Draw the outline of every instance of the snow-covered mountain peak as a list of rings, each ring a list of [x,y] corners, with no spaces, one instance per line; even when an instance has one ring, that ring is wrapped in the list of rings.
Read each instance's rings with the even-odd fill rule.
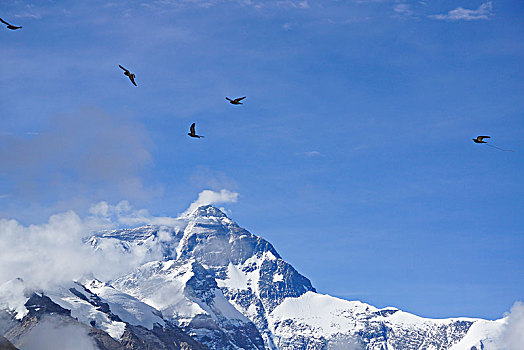
[[[394,349],[463,350],[478,349],[496,339],[502,323],[462,318],[435,320],[422,318],[391,307],[379,309],[359,301],[348,301],[317,293],[309,280],[283,259],[269,242],[241,227],[220,210],[210,205],[205,205],[169,221],[169,225],[153,225],[100,232],[93,235],[87,241],[93,248],[118,253],[130,254],[130,268],[112,280],[105,282],[89,277],[46,293],[56,305],[71,312],[72,317],[101,330],[118,340],[126,339],[128,332],[137,334],[145,329],[154,332],[165,332],[178,327],[213,350],[255,349],[260,350],[324,350],[334,348],[349,348],[372,350]],[[11,284],[0,287],[0,306],[20,319],[31,313],[23,283],[14,280]]]
[[[204,206],[200,206],[192,212],[187,215],[189,217],[211,217],[220,218],[227,217],[227,215],[219,209],[211,205],[202,205]]]

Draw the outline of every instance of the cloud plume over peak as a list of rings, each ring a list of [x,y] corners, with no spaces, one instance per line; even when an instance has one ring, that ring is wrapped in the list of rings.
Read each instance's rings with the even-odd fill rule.
[[[210,205],[228,203],[233,203],[237,202],[240,193],[230,191],[226,189],[219,190],[221,191],[204,190],[199,193],[198,197],[189,207],[184,213],[184,215],[189,214],[196,210],[199,207],[205,205]]]

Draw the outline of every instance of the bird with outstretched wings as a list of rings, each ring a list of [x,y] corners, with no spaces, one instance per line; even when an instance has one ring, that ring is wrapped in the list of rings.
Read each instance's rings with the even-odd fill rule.
[[[492,138],[489,136],[476,136],[478,137],[472,140],[476,143],[488,143],[485,141],[483,141],[483,139],[488,138]]]
[[[22,26],[16,26],[12,25],[5,21],[1,18],[0,17],[0,22],[1,22],[6,25],[8,29],[15,30],[22,28]]]
[[[245,96],[243,97],[238,98],[234,99],[231,99],[228,97],[225,98],[232,104],[237,105],[244,104],[239,101],[241,101],[247,97]]]
[[[187,134],[191,137],[198,138],[203,138],[205,137],[201,135],[197,135],[195,129],[195,123],[192,123],[190,127],[190,132]]]
[[[504,149],[492,144],[488,144],[484,139],[491,138],[490,136],[477,136],[477,138],[472,139],[475,143],[484,144],[487,146],[497,149],[501,151],[512,152],[514,152],[514,150],[508,149]]]
[[[121,65],[118,66],[123,70],[124,70],[124,75],[128,76],[131,82],[136,86],[137,86],[136,82],[135,81],[135,74],[132,73]]]

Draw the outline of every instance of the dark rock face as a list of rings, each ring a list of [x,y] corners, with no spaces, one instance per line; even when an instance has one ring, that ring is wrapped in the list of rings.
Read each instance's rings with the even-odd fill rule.
[[[18,350],[15,346],[4,337],[2,336],[0,336],[0,350]]]
[[[29,316],[33,316],[40,317],[41,315],[54,314],[69,316],[71,316],[71,311],[63,308],[54,302],[48,297],[43,294],[39,295],[34,292],[24,306],[29,310]]]
[[[27,338],[38,325],[45,323],[49,323],[53,324],[53,327],[68,327],[68,329],[80,329],[84,331],[86,335],[90,337],[100,350],[124,350],[125,348],[118,342],[112,338],[106,333],[98,329],[90,328],[68,315],[55,313],[51,314],[44,314],[42,313],[38,315],[31,315],[29,314],[19,321],[9,330],[5,333],[5,337],[11,340],[11,342],[22,348]]]
[[[186,349],[203,350],[208,349],[206,346],[196,341],[176,327],[172,325],[164,328],[162,327],[155,326],[152,331],[140,326],[136,326],[128,325],[121,339],[121,343],[125,349],[156,350],[173,350]]]
[[[259,290],[259,295],[269,313],[286,298],[291,297],[298,297],[308,291],[316,291],[309,280],[297,272],[292,266],[281,259],[274,260],[264,260],[260,269],[260,279],[258,284]],[[282,275],[282,280],[277,281],[273,280],[275,275]]]
[[[126,327],[120,342],[114,339],[105,332],[99,329],[80,322],[71,316],[71,311],[63,308],[46,296],[33,293],[25,305],[29,312],[21,321],[11,320],[10,327],[5,331],[5,336],[17,345],[22,346],[29,333],[38,325],[44,323],[51,323],[55,328],[66,327],[75,327],[83,330],[93,341],[100,350],[148,349],[154,350],[159,349],[167,349],[172,350],[185,349],[204,350],[208,348],[185,333],[179,328],[169,323],[164,327],[156,326],[151,330],[138,326],[134,326],[126,323]],[[84,294],[70,290],[72,294],[83,300],[89,300],[98,307],[102,305],[101,309],[116,317],[111,311],[108,304],[101,301],[99,297],[88,291],[92,295],[88,299]]]
[[[123,322],[118,316],[111,312],[109,305],[101,300],[99,296],[93,293],[86,287],[78,283],[75,284],[85,292],[83,293],[79,292],[76,288],[69,288],[70,292],[77,297],[89,303],[94,306],[97,310],[102,312],[106,314],[110,320],[119,322]]]

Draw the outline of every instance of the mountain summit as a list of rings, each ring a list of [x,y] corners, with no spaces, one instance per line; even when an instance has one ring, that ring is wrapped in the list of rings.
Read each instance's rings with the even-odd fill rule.
[[[227,217],[226,214],[219,209],[211,205],[205,205],[199,207],[192,212],[187,215],[190,217],[216,217],[218,218],[223,217]]]
[[[46,310],[65,310],[61,317],[89,328],[92,334],[98,334],[98,343],[114,341],[124,348],[168,348],[172,341],[187,348],[283,350],[318,349],[367,349],[371,350],[412,349],[440,349],[461,350],[481,349],[488,345],[493,349],[503,349],[497,345],[504,320],[490,321],[468,318],[426,319],[392,308],[379,309],[358,301],[348,301],[317,293],[310,281],[282,258],[270,243],[240,227],[224,213],[208,204],[176,219],[173,227],[150,225],[136,228],[107,231],[94,234],[86,241],[95,249],[118,248],[125,252],[146,251],[153,257],[133,270],[111,281],[84,279],[54,290],[42,291],[34,298],[18,281],[16,291],[0,288],[0,308],[11,317],[14,324],[5,336],[17,346],[23,341],[21,324],[31,317],[28,304],[31,299],[31,310],[43,310],[44,301]]]

